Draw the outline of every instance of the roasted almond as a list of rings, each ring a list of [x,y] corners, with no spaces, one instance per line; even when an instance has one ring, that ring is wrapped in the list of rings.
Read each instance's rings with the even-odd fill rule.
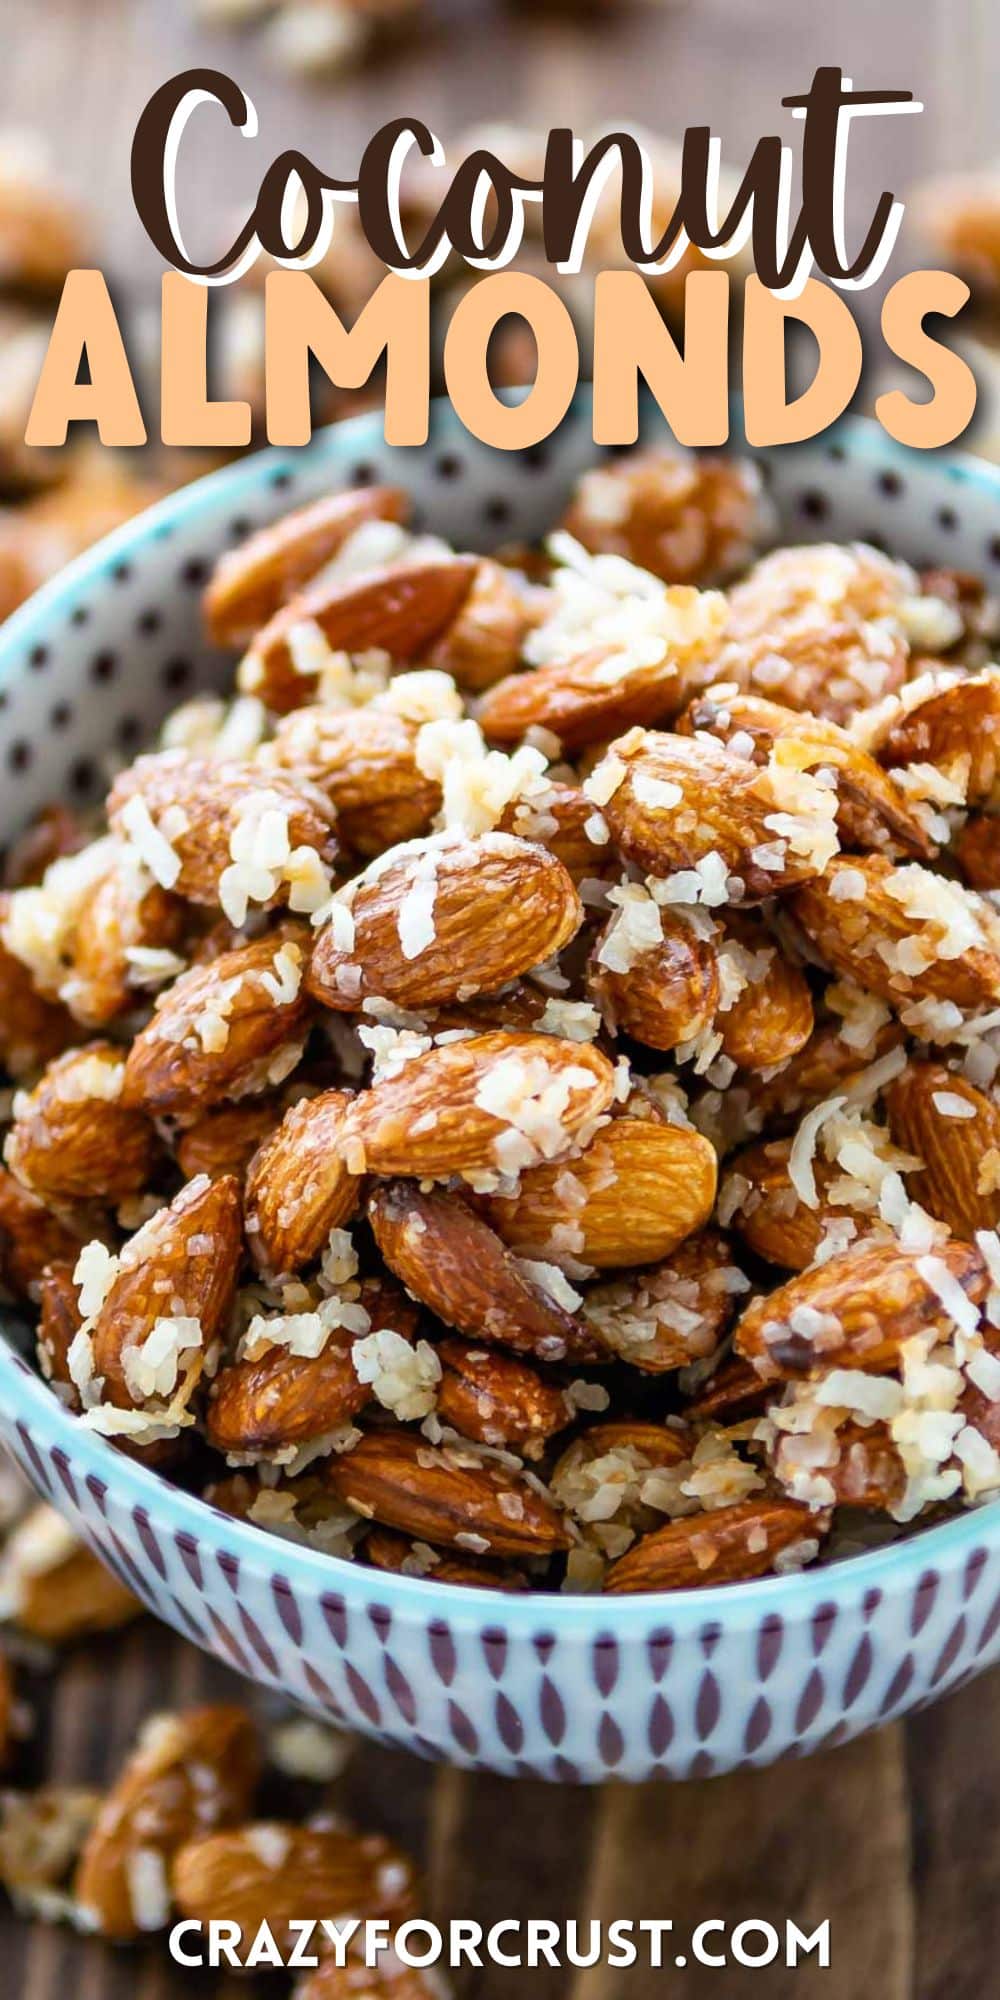
[[[82,1049],[68,1052],[49,1065],[32,1092],[18,1097],[15,1120],[5,1144],[5,1159],[17,1178],[43,1198],[118,1202],[147,1187],[161,1150],[155,1129],[143,1112],[123,1102],[125,1066],[121,1050],[109,1042],[95,1042]]]
[[[689,1237],[669,1258],[657,1265],[587,1289],[583,1310],[585,1319],[611,1351],[645,1373],[659,1373],[684,1367],[715,1352],[733,1316],[739,1295],[747,1289],[747,1280],[733,1263],[727,1240],[715,1231],[706,1230]]]
[[[277,611],[256,637],[240,668],[240,687],[258,696],[270,710],[283,714],[314,699],[322,672],[316,656],[326,650],[354,654],[380,648],[397,660],[412,660],[423,654],[458,615],[479,569],[475,557],[457,556],[414,558],[359,575],[334,576],[318,580]]]
[[[671,1522],[643,1538],[608,1570],[604,1587],[610,1594],[702,1588],[738,1582],[773,1572],[778,1559],[794,1551],[807,1560],[817,1553],[826,1529],[824,1517],[791,1500],[762,1496]]]
[[[494,1563],[472,1556],[463,1558],[431,1549],[428,1544],[414,1541],[396,1531],[375,1525],[370,1529],[363,1542],[363,1554],[370,1566],[385,1572],[431,1578],[436,1582],[480,1589],[494,1589],[510,1593],[521,1592],[527,1588],[526,1578],[513,1564]]]
[[[613,743],[591,779],[592,796],[598,798],[616,844],[626,858],[655,876],[692,875],[690,902],[697,899],[700,870],[710,869],[713,900],[762,899],[819,875],[837,850],[834,795],[810,776],[773,763],[761,769],[708,738],[693,738],[637,729]]]
[[[331,1490],[359,1513],[420,1540],[493,1557],[547,1556],[569,1546],[569,1535],[556,1508],[534,1486],[499,1463],[479,1456],[471,1447],[431,1447],[420,1437],[399,1429],[391,1432],[369,1432],[352,1450],[326,1462],[323,1475]]]
[[[206,1926],[212,1923],[236,1924],[245,1938],[252,1939],[266,1921],[279,1949],[289,1954],[301,1933],[295,1927],[305,1921],[390,1918],[399,1923],[413,1911],[416,1881],[410,1863],[390,1842],[378,1836],[365,1836],[339,1826],[303,1826],[279,1821],[260,1821],[212,1834],[205,1831],[187,1840],[174,1855],[172,1871],[173,1894],[180,1913]]]
[[[204,1368],[206,1355],[223,1332],[236,1285],[242,1246],[240,1188],[233,1177],[210,1181],[203,1177],[188,1183],[167,1207],[161,1209],[130,1238],[119,1255],[117,1272],[96,1317],[92,1335],[94,1371],[105,1382],[105,1400],[121,1407],[145,1405],[154,1399],[144,1385],[147,1357],[142,1353],[146,1342],[161,1320],[197,1322],[197,1338],[176,1357],[174,1384],[156,1392],[175,1403],[181,1397],[188,1402]]]
[[[915,1335],[938,1329],[945,1339],[954,1324],[934,1286],[957,1284],[973,1304],[982,1304],[988,1285],[986,1266],[973,1246],[950,1240],[925,1258],[892,1242],[864,1243],[792,1278],[769,1295],[753,1300],[736,1326],[735,1347],[765,1381],[821,1374],[832,1368],[849,1367],[877,1373],[895,1365],[903,1342]]]
[[[838,857],[823,878],[800,887],[792,902],[792,911],[827,966],[897,1007],[921,999],[949,1001],[966,1010],[989,1006],[1000,997],[1000,931],[994,911],[981,897],[915,864],[899,868],[876,856]]]
[[[430,1007],[495,991],[560,950],[577,931],[584,915],[573,883],[561,864],[539,847],[506,834],[490,833],[478,838],[426,844],[382,857],[343,897],[335,919],[319,933],[307,980],[312,994],[330,1009],[356,1012],[368,998],[382,997],[405,1009]]]
[[[729,594],[729,619],[725,641],[713,667],[718,679],[841,724],[901,686],[906,677],[909,649],[903,618],[907,604],[919,591],[915,575],[864,544],[847,547],[818,544],[777,549],[760,558]]]
[[[716,1196],[717,1164],[713,1146],[691,1127],[624,1117],[611,1120],[574,1159],[525,1169],[515,1194],[493,1196],[488,1203],[489,1217],[505,1242],[520,1255],[560,1263],[568,1259],[570,1272],[580,1264],[600,1269],[657,1263],[709,1220]]]
[[[683,914],[660,908],[638,885],[623,885],[618,906],[594,950],[587,984],[610,1029],[623,1032],[649,1047],[668,1051],[696,1038],[711,1026],[716,1014],[720,993],[715,937],[702,935]],[[647,925],[653,941],[646,947],[643,941]]]
[[[191,1836],[243,1819],[248,1810],[257,1778],[259,1761],[254,1728],[246,1711],[234,1706],[214,1706],[150,1718],[115,1788],[106,1799],[87,1838],[75,1877],[74,1898],[103,1936],[124,1941],[166,1925],[171,1907],[170,1872],[176,1852]]]
[[[967,804],[981,806],[996,800],[1000,755],[1000,671],[991,667],[978,675],[966,677],[928,693],[924,700],[907,708],[892,725],[878,752],[883,762],[890,767],[929,764],[945,776],[956,780]]]
[[[179,1167],[187,1180],[206,1173],[212,1179],[231,1174],[242,1180],[257,1150],[276,1129],[282,1118],[281,1102],[272,1096],[223,1105],[208,1112],[178,1133],[174,1148]]]
[[[879,1008],[872,1007],[873,1025],[869,1039],[854,1033],[849,1041],[844,1039],[845,1022],[819,1021],[807,1043],[783,1065],[773,1078],[747,1077],[754,1118],[784,1121],[795,1118],[828,1097],[850,1089],[860,1072],[903,1044],[903,1032],[896,1020],[879,1019]]]
[[[773,1069],[797,1054],[808,1043],[815,1023],[810,988],[802,970],[785,955],[764,925],[753,917],[734,915],[729,920],[719,966],[722,993],[715,1023],[724,1055],[742,1069],[756,1072]]]
[[[297,1353],[279,1342],[254,1359],[238,1360],[222,1368],[214,1382],[206,1412],[205,1433],[214,1448],[226,1454],[266,1453],[307,1442],[346,1425],[371,1399],[371,1387],[360,1380],[351,1354],[359,1332],[334,1327],[317,1355]],[[359,1303],[368,1314],[371,1333],[387,1327],[409,1340],[416,1333],[416,1309],[389,1280],[370,1280],[361,1289]]]
[[[6,1615],[24,1633],[46,1644],[60,1645],[80,1638],[124,1627],[143,1613],[143,1605],[75,1534],[54,1509],[41,1504],[32,1509],[10,1534],[0,1559],[0,1583]]]
[[[83,1244],[94,1233],[83,1215],[77,1220],[69,1214],[56,1215],[35,1195],[20,1184],[11,1174],[0,1168],[0,1271],[5,1285],[19,1298],[36,1297],[44,1270],[49,1264],[74,1263]]]
[[[264,1092],[284,1079],[299,1061],[312,1009],[303,985],[304,945],[277,932],[248,943],[182,975],[158,1000],[151,1022],[135,1037],[126,1060],[123,1103],[157,1116],[201,1114],[219,1101]]]
[[[473,1340],[501,1346],[548,1361],[589,1358],[601,1351],[599,1344],[583,1332],[570,1312],[553,1298],[461,1197],[441,1190],[422,1190],[413,1182],[401,1181],[376,1184],[369,1199],[369,1218],[381,1255],[413,1296],[431,1309],[446,1324]]]
[[[545,1443],[571,1421],[571,1408],[563,1392],[520,1357],[489,1350],[451,1336],[439,1343],[436,1350],[443,1369],[436,1404],[439,1419],[465,1437],[490,1446],[507,1447],[538,1458]]]
[[[564,1155],[591,1136],[595,1121],[609,1108],[614,1092],[614,1069],[606,1056],[591,1046],[546,1035],[493,1032],[435,1047],[405,1063],[401,1072],[356,1095],[349,1108],[347,1161],[352,1171],[429,1178],[505,1175]]]
[[[298,909],[315,907],[296,898],[296,878],[312,865],[330,863],[337,853],[333,810],[320,788],[275,766],[265,769],[251,762],[201,760],[180,749],[144,755],[115,779],[107,802],[110,822],[155,869],[161,885],[192,903],[213,907],[243,900],[243,913],[231,917],[238,924],[244,920],[247,884],[254,902],[269,905],[290,901]]]
[[[788,1271],[804,1271],[813,1261],[830,1225],[838,1222],[852,1225],[853,1237],[871,1230],[872,1218],[829,1202],[828,1187],[843,1175],[842,1170],[819,1159],[811,1163],[817,1199],[814,1207],[802,1200],[792,1182],[788,1164],[793,1141],[788,1137],[748,1147],[731,1158],[723,1193],[730,1225],[755,1255]]]
[[[366,858],[427,833],[441,805],[441,785],[421,772],[416,759],[417,726],[400,714],[374,706],[340,709],[320,705],[301,707],[280,720],[275,734],[272,753],[278,764],[310,779],[324,794],[336,810],[338,834],[354,853]]]
[[[460,688],[474,694],[487,689],[516,667],[527,632],[538,619],[540,608],[529,587],[518,576],[488,557],[481,558],[474,581],[455,617],[425,655],[427,665],[449,673]]]
[[[680,453],[673,449],[642,450],[587,471],[577,483],[562,525],[588,552],[617,555],[669,583],[711,584],[724,581],[746,561],[760,527],[762,504],[756,469],[747,461],[711,454]]]
[[[277,1274],[296,1272],[319,1255],[332,1229],[342,1227],[357,1210],[362,1184],[347,1169],[344,1157],[347,1112],[351,1102],[350,1093],[332,1090],[294,1104],[251,1160],[246,1182],[247,1236],[255,1260]]]
[[[923,1162],[923,1168],[907,1176],[912,1196],[961,1238],[969,1241],[978,1230],[994,1230],[1000,1223],[1000,1110],[993,1098],[936,1062],[910,1062],[887,1090],[886,1105],[890,1127],[896,1142]]]
[[[105,1026],[141,1001],[147,979],[156,984],[174,975],[184,966],[176,951],[183,938],[184,903],[144,876],[142,872],[119,862],[85,893],[74,929],[70,969],[60,990],[75,1019],[90,1028]]]
[[[685,1405],[684,1414],[693,1423],[736,1423],[763,1413],[769,1394],[768,1389],[750,1363],[736,1356],[726,1356]]]
[[[953,841],[950,851],[965,884],[974,890],[987,891],[1000,888],[1000,817],[979,813],[971,813]]]
[[[562,782],[553,781],[542,790],[514,800],[504,811],[498,823],[498,829],[543,847],[561,863],[575,884],[601,878],[617,866],[606,822],[582,789]]]
[[[727,688],[698,694],[677,722],[678,731],[690,735],[704,730],[727,744],[737,737],[757,765],[766,765],[772,753],[793,769],[831,771],[836,774],[837,822],[843,847],[882,847],[887,837],[905,853],[926,860],[935,852],[933,843],[904,795],[884,769],[838,724],[817,716],[808,716],[757,695],[739,693]]]
[[[36,988],[29,970],[3,943],[3,930],[10,901],[9,896],[0,895],[0,1062],[9,1075],[17,1079],[42,1067],[80,1038],[79,1028],[66,1008],[55,999],[43,996]]]
[[[479,720],[487,739],[499,745],[516,745],[531,729],[543,729],[557,737],[565,752],[574,753],[632,726],[657,724],[675,715],[687,696],[688,684],[666,650],[656,665],[638,664],[625,647],[595,646],[568,661],[561,660],[508,676],[492,686],[480,701]]]
[[[405,521],[409,510],[407,498],[399,489],[374,486],[329,494],[261,529],[219,559],[204,596],[204,614],[210,636],[217,645],[244,645],[330,561],[359,527],[372,520]]]

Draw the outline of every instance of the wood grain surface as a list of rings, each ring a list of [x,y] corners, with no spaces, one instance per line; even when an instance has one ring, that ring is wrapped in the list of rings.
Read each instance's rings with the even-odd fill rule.
[[[576,125],[630,118],[671,133],[697,118],[722,131],[726,158],[739,165],[762,130],[780,129],[779,98],[804,87],[818,62],[838,63],[861,85],[913,88],[927,109],[854,138],[853,178],[859,204],[886,185],[903,192],[924,172],[979,164],[993,152],[999,40],[995,0],[686,0],[617,9],[587,25],[578,10],[438,0],[435,26],[366,73],[310,89],[268,70],[258,37],[192,27],[183,0],[1,0],[0,127],[35,126],[48,137],[62,171],[94,218],[95,251],[127,292],[151,290],[158,268],[128,198],[128,153],[135,120],[150,91],[177,68],[204,61],[237,75],[260,110],[261,146],[229,149],[224,173],[203,164],[198,223],[208,242],[252,196],[260,170],[282,146],[294,144],[340,172],[352,169],[372,128],[401,111],[419,114],[444,134],[480,117]],[[995,1799],[1000,1779],[1000,1673],[994,1673],[916,1718],[817,1759],[701,1784],[578,1792],[457,1773],[359,1743],[332,1795],[364,1824],[392,1832],[423,1860],[434,1915],[654,1916],[669,1913],[686,1926],[703,1917],[831,1920],[832,1969],[534,1972],[487,1970],[456,1975],[458,1999],[528,1994],[531,2000],[649,2000],[655,1995],[747,1994],[799,2000],[982,2000],[996,1989],[1000,1947]],[[118,1767],[141,1719],[154,1709],[240,1691],[232,1675],[146,1621],[120,1637],[74,1649],[52,1670],[26,1676],[36,1724],[19,1776],[105,1784]],[[160,1942],[124,1953],[0,1914],[0,1993],[14,2000],[232,2000],[284,1989],[280,1978],[254,1982],[172,1969]]]

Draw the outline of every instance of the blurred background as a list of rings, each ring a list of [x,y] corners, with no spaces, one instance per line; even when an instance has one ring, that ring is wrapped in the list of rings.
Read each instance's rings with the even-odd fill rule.
[[[487,124],[504,158],[528,158],[554,123],[586,135],[612,123],[645,127],[665,196],[674,170],[673,144],[688,122],[710,122],[737,174],[763,131],[793,132],[780,98],[804,90],[818,64],[838,65],[861,87],[910,88],[925,104],[923,115],[875,122],[852,137],[852,205],[859,219],[884,187],[912,202],[889,277],[920,261],[963,270],[975,288],[964,331],[985,395],[975,443],[1000,452],[988,405],[1000,337],[1000,164],[995,163],[1000,24],[995,0],[552,0],[34,0],[2,0],[3,56],[0,66],[0,618],[69,557],[157,493],[205,468],[188,453],[119,461],[83,442],[55,456],[24,451],[23,425],[65,270],[90,262],[108,272],[149,380],[155,379],[159,262],[140,229],[129,194],[129,153],[136,120],[151,91],[177,70],[203,63],[235,75],[259,109],[261,143],[217,148],[219,123],[204,119],[190,134],[200,242],[221,244],[252,201],[263,165],[291,145],[338,173],[353,173],[371,131],[402,112],[428,121],[457,158],[470,130]],[[875,1978],[888,2000],[982,2000],[1000,1949],[989,1743],[1000,1734],[1000,1677],[995,1673],[925,1717],[801,1765],[699,1785],[575,1795],[422,1766],[372,1746],[272,1743],[269,1804],[301,1812],[336,1774],[335,1803],[417,1851],[435,1914],[645,1915],[674,1906],[693,1923],[703,1916],[830,1918],[838,1954],[833,1969],[756,1975],[756,1994],[851,2000]],[[149,1622],[53,1518],[0,1472],[0,1612],[16,1692],[6,1714],[8,1791],[0,1793],[0,1879],[29,1914],[46,1905],[54,1835],[113,1781],[143,1719],[154,1708],[242,1694],[237,1681]],[[160,1941],[123,1957],[61,1929],[0,1915],[1,1990],[23,2000],[241,1994],[274,1988],[172,1970]],[[218,393],[261,396],[260,299],[254,283],[219,299]],[[663,1988],[655,1972],[559,1974],[531,1974],[530,2000],[642,2000]],[[363,245],[344,231],[321,276],[335,302],[352,315],[380,275]],[[458,1981],[459,1995],[514,1991],[510,1976],[494,1971]],[[498,378],[517,380],[526,358],[516,336],[494,356]],[[721,1992],[717,1974],[673,1973],[671,1993]],[[572,304],[585,328],[589,276],[572,287]],[[678,316],[676,283],[657,293],[666,318]],[[441,312],[465,275],[441,278]],[[604,238],[597,261],[615,261],[614,241]],[[301,1790],[304,1763],[322,1783]],[[726,1974],[726,1996],[747,1977]],[[331,395],[325,415],[348,407]]]

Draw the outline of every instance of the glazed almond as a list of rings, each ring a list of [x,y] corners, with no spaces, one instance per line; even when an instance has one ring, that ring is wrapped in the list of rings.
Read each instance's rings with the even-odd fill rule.
[[[115,779],[107,802],[111,827],[132,842],[140,855],[153,867],[162,886],[190,902],[209,907],[221,906],[238,926],[246,915],[246,883],[252,888],[251,901],[267,906],[285,902],[300,910],[318,905],[297,899],[296,884],[299,877],[311,881],[316,869],[333,861],[337,851],[333,809],[319,788],[278,768],[265,769],[251,762],[199,760],[185,751],[169,750],[141,757]],[[242,913],[233,914],[234,900],[243,902]]]
[[[247,1712],[234,1706],[218,1706],[153,1717],[146,1725],[131,1759],[100,1810],[84,1846],[74,1882],[74,1898],[103,1937],[131,1941],[144,1930],[165,1927],[172,1907],[168,1874],[178,1849],[193,1835],[245,1817],[259,1771],[254,1730]],[[148,1910],[141,1895],[136,1857],[145,1852],[159,1857],[159,1867],[143,1871],[155,1874],[160,1894]]]
[[[643,1373],[656,1374],[687,1366],[714,1353],[734,1313],[738,1300],[749,1284],[733,1261],[728,1243],[717,1231],[706,1230],[691,1236],[663,1262],[616,1279],[588,1287],[583,1308],[585,1320],[608,1349]]]
[[[488,1205],[489,1216],[505,1242],[521,1256],[585,1265],[600,1270],[657,1263],[708,1221],[715,1203],[717,1159],[711,1144],[692,1128],[622,1116],[605,1125],[585,1149],[571,1160],[529,1168],[521,1175],[517,1194],[491,1198]]]
[[[74,1263],[82,1245],[93,1232],[85,1213],[75,1217],[71,1210],[56,1215],[33,1193],[24,1187],[8,1172],[0,1167],[0,1273],[5,1284],[19,1298],[35,1297],[44,1271],[48,1265],[63,1262]]]
[[[300,1934],[295,1924],[385,1916],[400,1922],[412,1911],[416,1881],[408,1861],[387,1840],[337,1827],[314,1827],[262,1820],[215,1833],[202,1832],[187,1840],[173,1858],[173,1887],[178,1911],[206,1926],[213,1922],[236,1924],[246,1938],[253,1938],[266,1921],[279,1948],[289,1955]]]
[[[68,1053],[49,1066],[32,1092],[18,1098],[15,1121],[5,1144],[5,1160],[25,1186],[47,1199],[120,1201],[147,1186],[160,1153],[158,1135],[143,1112],[124,1103],[125,1066],[120,1049],[110,1042],[97,1042]]]
[[[516,667],[524,640],[539,614],[526,585],[498,562],[482,557],[471,587],[455,617],[426,654],[426,664],[452,675],[458,687],[474,694],[487,689]]]
[[[321,790],[336,811],[338,835],[354,853],[367,858],[428,832],[441,803],[441,786],[421,772],[416,757],[417,726],[400,714],[373,706],[343,709],[319,706],[301,707],[279,721],[272,748],[277,764],[305,776]]]
[[[767,1296],[753,1300],[737,1324],[734,1343],[737,1353],[750,1361],[764,1381],[819,1375],[830,1368],[848,1367],[876,1373],[892,1368],[906,1339],[937,1327],[945,1339],[954,1325],[934,1286],[955,1282],[973,1306],[981,1304],[987,1293],[987,1271],[980,1254],[970,1245],[950,1240],[923,1257],[892,1242],[864,1244],[794,1277]]]
[[[247,1175],[246,1194],[248,1240],[255,1260],[275,1273],[295,1272],[318,1256],[332,1230],[348,1222],[360,1203],[361,1185],[345,1165],[344,1148],[350,1093],[329,1091],[294,1104],[252,1159]]]
[[[342,899],[347,906],[318,935],[307,982],[314,997],[333,1010],[357,1012],[367,998],[382,997],[403,1008],[427,1008],[495,991],[559,951],[579,929],[583,912],[572,882],[561,864],[536,845],[494,832],[478,839],[431,842],[384,855]]]
[[[579,1327],[571,1312],[566,1310],[504,1246],[497,1234],[458,1196],[438,1190],[420,1190],[414,1183],[400,1181],[377,1184],[372,1190],[367,1211],[381,1255],[413,1296],[470,1340],[496,1344],[548,1361],[588,1357],[601,1350],[598,1344]]]
[[[538,1458],[545,1443],[572,1420],[570,1406],[562,1391],[521,1358],[479,1347],[451,1336],[438,1344],[437,1352],[443,1369],[436,1405],[439,1419],[465,1437],[492,1446],[507,1447]]]
[[[135,1037],[126,1061],[122,1103],[156,1116],[170,1113],[193,1116],[224,1100],[265,1092],[284,1079],[298,1063],[312,1010],[303,986],[305,951],[298,939],[274,932],[190,969],[159,997],[150,1023]]]
[[[878,856],[839,856],[822,878],[799,889],[792,901],[793,913],[828,967],[896,1007],[921,999],[950,1001],[962,1009],[986,1008],[1000,999],[1000,932],[995,911],[981,897],[917,865],[897,868]]]
[[[492,1177],[563,1156],[590,1137],[597,1119],[609,1108],[614,1092],[614,1071],[606,1056],[591,1046],[544,1035],[493,1032],[438,1046],[407,1061],[400,1072],[354,1097],[347,1115],[350,1171],[440,1179],[454,1174]]]
[[[210,637],[218,645],[243,645],[331,560],[360,526],[372,520],[405,521],[409,510],[406,496],[397,489],[375,486],[329,494],[263,528],[220,558],[204,596],[204,614]]]
[[[658,907],[636,884],[619,891],[619,903],[595,949],[588,976],[588,987],[611,1030],[624,1032],[648,1047],[669,1051],[709,1030],[717,1011],[720,993],[716,944],[713,936],[702,936],[683,915]],[[647,949],[643,942],[646,924],[653,939]]]
[[[978,1230],[993,1230],[1000,1224],[1000,1109],[994,1099],[939,1063],[911,1061],[890,1086],[886,1096],[886,1110],[895,1141],[922,1161],[922,1168],[907,1177],[914,1198],[945,1223],[957,1237],[970,1241]]]
[[[359,575],[319,579],[281,608],[257,634],[240,670],[240,685],[282,715],[314,699],[321,669],[310,664],[322,647],[351,654],[381,648],[397,660],[411,660],[423,654],[459,613],[475,578],[479,564],[471,555],[423,559],[414,558]],[[304,628],[310,638],[308,662],[301,657],[297,639]]]
[[[806,1506],[781,1498],[760,1497],[673,1522],[645,1536],[610,1568],[604,1585],[611,1594],[705,1588],[747,1580],[773,1572],[778,1558],[795,1551],[807,1560],[816,1554],[825,1531],[824,1520]]]
[[[471,1448],[431,1447],[421,1437],[401,1431],[368,1433],[354,1449],[326,1463],[324,1477],[332,1490],[361,1514],[418,1539],[493,1557],[546,1556],[568,1547],[569,1536],[558,1510],[531,1485],[498,1463],[480,1457]]]

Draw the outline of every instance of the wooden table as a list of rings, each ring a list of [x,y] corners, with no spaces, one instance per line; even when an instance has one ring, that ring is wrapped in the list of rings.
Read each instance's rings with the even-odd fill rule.
[[[829,1916],[833,1942],[832,1970],[605,1972],[511,1974],[495,1969],[458,1977],[459,1995],[530,1994],[530,2000],[646,2000],[646,1995],[752,1992],[772,2000],[847,2000],[873,1989],[885,2000],[986,2000],[1000,1962],[996,1794],[1000,1779],[1000,1674],[990,1675],[920,1717],[808,1762],[701,1784],[577,1793],[456,1773],[360,1744],[335,1792],[362,1822],[391,1831],[423,1858],[435,1915],[566,1915],[794,1918],[807,1927]],[[886,185],[903,191],[923,172],[978,164],[992,152],[998,32],[990,0],[845,0],[834,9],[792,0],[701,0],[647,8],[589,28],[526,3],[518,12],[465,0],[438,0],[438,30],[363,76],[309,90],[267,72],[254,37],[193,30],[179,0],[3,0],[0,126],[34,124],[49,135],[61,167],[96,216],[101,260],[127,289],[151,287],[158,268],[128,198],[128,151],[136,118],[151,89],[179,67],[205,60],[236,74],[259,106],[263,162],[291,143],[341,171],[352,168],[371,129],[401,111],[418,113],[444,134],[479,116],[576,125],[621,117],[673,133],[697,116],[723,132],[726,157],[740,163],[761,131],[780,129],[779,97],[803,89],[818,62],[838,63],[861,85],[912,88],[928,105],[922,117],[893,120],[853,140],[858,204]],[[153,1708],[239,1691],[231,1675],[146,1623],[120,1638],[80,1649],[30,1689],[37,1708],[35,1768],[53,1778],[104,1783],[117,1768],[141,1718]],[[161,1945],[126,1954],[0,1917],[0,1988],[14,2000],[164,2000],[195,1995],[249,1996],[251,1985],[172,1969]],[[249,158],[242,183],[204,185],[206,230],[253,195]]]

